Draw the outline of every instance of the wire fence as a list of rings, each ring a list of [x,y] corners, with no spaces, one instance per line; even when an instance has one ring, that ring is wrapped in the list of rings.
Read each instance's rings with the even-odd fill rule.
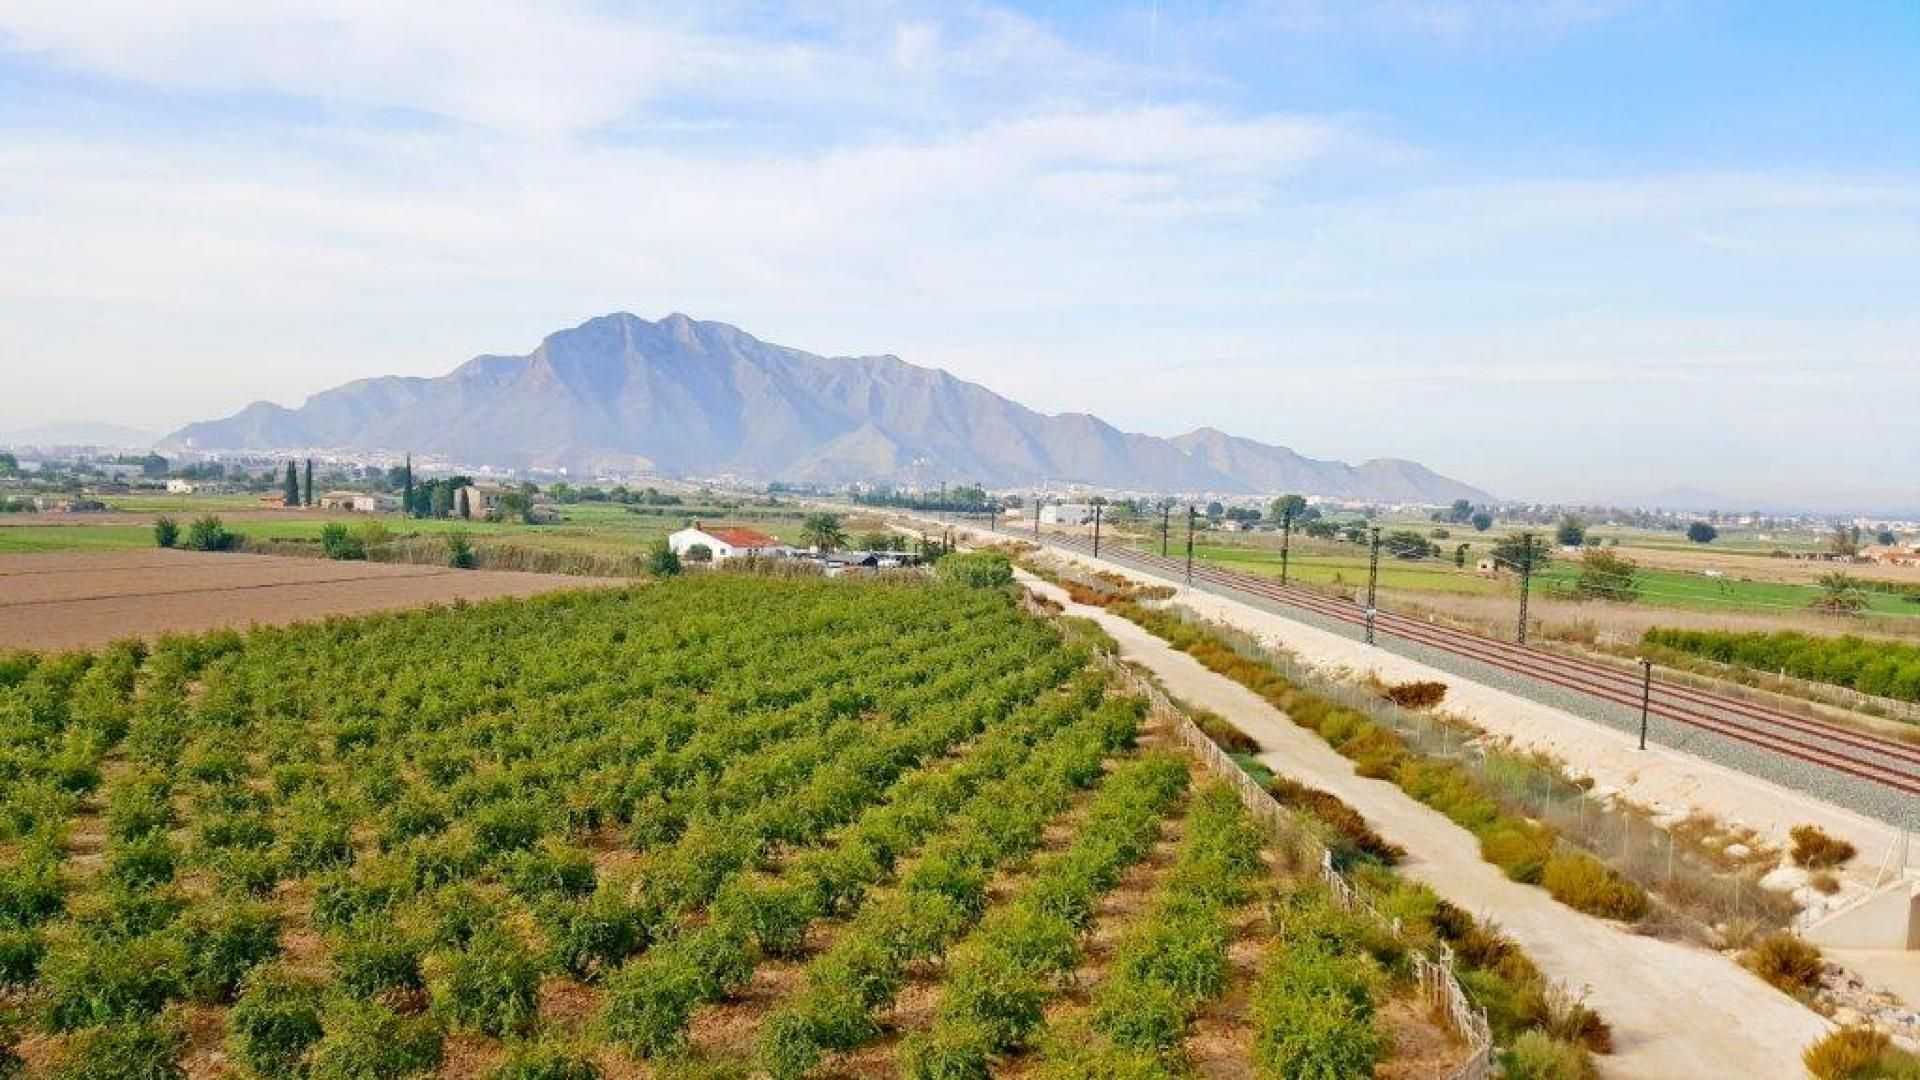
[[[1155,711],[1169,720],[1174,736],[1209,772],[1229,783],[1249,812],[1293,858],[1316,865],[1335,902],[1346,910],[1359,910],[1400,937],[1403,925],[1375,908],[1356,885],[1336,868],[1332,854],[1302,815],[1282,805],[1196,725],[1187,714],[1157,686],[1109,655],[1108,667],[1150,702]],[[1466,1046],[1469,1055],[1460,1063],[1437,1075],[1436,1080],[1484,1080],[1492,1075],[1494,1044],[1486,1012],[1473,1003],[1456,977],[1453,951],[1441,943],[1437,957],[1416,949],[1409,950],[1413,980],[1432,1015]]]
[[[1360,713],[1396,733],[1418,754],[1458,764],[1505,810],[1541,821],[1555,829],[1560,843],[1595,855],[1625,877],[1660,897],[1673,914],[1696,921],[1700,930],[1739,919],[1768,928],[1788,927],[1797,908],[1791,897],[1761,886],[1758,879],[1773,863],[1758,851],[1741,851],[1737,842],[1718,847],[1705,842],[1718,829],[1702,819],[1683,834],[1619,800],[1596,798],[1589,783],[1569,777],[1554,762],[1494,745],[1482,734],[1429,712],[1404,709],[1364,688],[1332,679],[1246,633],[1198,618],[1186,608],[1174,608],[1183,619],[1205,627],[1247,658],[1269,665],[1294,684]]]

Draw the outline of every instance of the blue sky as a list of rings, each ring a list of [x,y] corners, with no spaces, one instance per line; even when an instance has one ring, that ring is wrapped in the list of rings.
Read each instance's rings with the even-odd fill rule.
[[[887,352],[951,370],[1046,411],[1091,410],[1127,428],[1169,435],[1204,423],[1327,457],[1409,456],[1509,497],[1617,500],[1687,484],[1759,504],[1920,505],[1920,3],[1634,3],[1627,0],[1067,3],[430,3],[0,0],[0,427],[96,419],[162,430],[264,398],[289,402],[352,377],[445,371],[476,352],[524,352],[548,332],[614,309],[725,320],[769,340],[827,353]]]

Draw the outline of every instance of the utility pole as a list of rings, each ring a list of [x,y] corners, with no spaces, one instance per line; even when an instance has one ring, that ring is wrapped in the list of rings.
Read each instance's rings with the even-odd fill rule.
[[[1099,503],[1094,503],[1093,556],[1096,560],[1099,556],[1103,505]]]
[[[1533,534],[1529,532],[1522,532],[1523,546],[1520,569],[1519,615],[1517,633],[1517,643],[1524,646],[1527,642],[1528,614],[1528,606],[1533,556]]]
[[[1643,681],[1638,748],[1644,752],[1646,748],[1650,699],[1652,660],[1640,657],[1639,662],[1643,669]]]
[[[1190,504],[1188,512],[1188,525],[1186,547],[1186,584],[1191,587],[1193,578],[1194,546],[1194,538],[1196,515],[1195,508]]]
[[[940,512],[943,518],[950,520],[946,496],[947,483],[943,480],[940,485],[939,494],[939,506]]]
[[[1041,534],[1041,497],[1036,493],[1033,502],[1033,533],[1037,541]]]
[[[1366,608],[1365,639],[1367,644],[1375,644],[1376,598],[1380,548],[1380,528],[1374,525],[1371,529],[1370,558]]]
[[[1283,510],[1283,544],[1281,554],[1281,569],[1280,582],[1283,587],[1287,586],[1289,579],[1289,563],[1291,524],[1293,513],[1291,506]]]
[[[1170,527],[1171,502],[1164,502],[1163,507],[1162,536],[1162,549],[1161,554],[1162,558],[1166,558],[1168,554]]]

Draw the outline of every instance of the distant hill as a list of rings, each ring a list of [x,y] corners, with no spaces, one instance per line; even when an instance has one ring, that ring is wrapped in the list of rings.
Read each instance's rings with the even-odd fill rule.
[[[761,341],[731,326],[673,315],[654,323],[622,312],[553,334],[528,356],[480,356],[439,378],[386,377],[357,381],[314,396],[297,409],[260,401],[225,419],[191,424],[167,437],[162,446],[214,452],[320,448],[443,454],[459,461],[513,468],[568,468],[581,473],[646,470],[668,475],[741,477],[836,484],[853,481],[924,483],[977,481],[998,486],[1058,481],[1143,490],[1262,494],[1286,491],[1384,501],[1487,501],[1486,493],[1410,462],[1387,459],[1356,465],[1309,459],[1287,450],[1205,429],[1173,439],[1124,432],[1089,414],[1040,414],[974,384],[888,356],[826,358]]]
[[[101,423],[72,423],[47,425],[0,431],[0,445],[29,446],[94,446],[116,448],[145,449],[157,443],[161,437],[158,433],[117,425]]]

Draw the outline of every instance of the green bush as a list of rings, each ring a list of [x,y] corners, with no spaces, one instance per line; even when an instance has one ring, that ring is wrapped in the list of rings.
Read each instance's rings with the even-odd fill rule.
[[[374,917],[353,924],[335,938],[331,952],[339,984],[347,993],[369,998],[389,989],[417,989],[423,987],[422,963],[423,949],[418,942],[385,919]]]
[[[228,899],[219,899],[189,907],[175,926],[186,960],[183,981],[183,991],[202,1001],[218,1001],[230,998],[250,971],[279,952],[279,926],[275,910],[261,903]]]
[[[178,523],[171,516],[161,516],[156,518],[153,527],[153,534],[156,545],[161,548],[174,548],[178,542],[180,537],[180,529]]]
[[[427,1019],[401,1016],[383,1004],[343,998],[331,1000],[322,1016],[323,1037],[310,1050],[308,1073],[309,1080],[394,1080],[434,1068],[440,1063],[443,1052],[443,1038]]]
[[[1261,1076],[1291,1080],[1343,1080],[1371,1075],[1387,1047],[1374,1025],[1370,1008],[1359,1007],[1349,998],[1338,995],[1310,996],[1298,992],[1262,995],[1255,1006],[1258,1026],[1253,1060]]]
[[[952,554],[940,559],[936,565],[936,574],[942,582],[969,588],[990,589],[1006,586],[1014,580],[1011,562],[1005,555],[991,550]]]
[[[208,552],[227,551],[237,549],[243,541],[242,536],[227,529],[218,516],[206,515],[191,523],[181,546],[189,550]]]
[[[46,949],[43,935],[36,929],[0,929],[0,988],[18,988],[32,984]]]
[[[72,1031],[93,1025],[153,1016],[181,992],[188,963],[178,940],[164,935],[148,935],[124,941],[67,935],[50,944],[39,971],[48,1029],[58,1032]]]
[[[1597,1080],[1599,1073],[1590,1056],[1584,1048],[1575,1044],[1558,1040],[1537,1030],[1529,1030],[1520,1034],[1501,1056],[1504,1077],[1508,1080]]]
[[[531,951],[504,931],[490,928],[476,933],[463,948],[429,955],[424,969],[433,1012],[457,1027],[497,1036],[524,1031],[534,1020],[541,969]]]
[[[318,983],[278,970],[263,970],[250,979],[228,1013],[229,1047],[236,1061],[262,1079],[301,1075],[304,1070],[304,1059],[309,1049],[322,1038],[323,991]]]
[[[75,1037],[53,1074],[53,1080],[184,1080],[186,1073],[175,1061],[182,1047],[182,1037],[172,1025],[151,1020],[113,1023],[89,1029]]]
[[[321,551],[326,558],[336,560],[365,560],[367,553],[365,543],[343,523],[333,522],[323,526],[319,539]]]
[[[589,1053],[555,1040],[540,1040],[513,1046],[501,1062],[486,1074],[488,1080],[601,1080],[602,1072]]]
[[[990,1037],[979,1028],[964,1024],[942,1024],[932,1029],[916,1032],[904,1041],[901,1052],[900,1075],[911,1080],[989,1080],[992,1074],[990,1067]]]

